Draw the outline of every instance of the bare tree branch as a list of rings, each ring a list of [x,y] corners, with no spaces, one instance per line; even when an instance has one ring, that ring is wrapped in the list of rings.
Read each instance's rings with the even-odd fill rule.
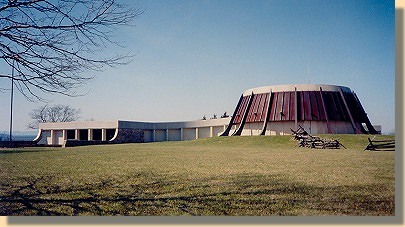
[[[39,123],[52,122],[69,122],[77,120],[79,117],[80,110],[71,107],[67,105],[54,105],[52,106],[46,105],[37,108],[33,110],[30,114],[31,117],[34,121],[28,124],[27,127],[31,129],[37,129],[39,124]]]
[[[41,99],[41,93],[54,93],[72,96],[78,95],[75,90],[94,77],[83,74],[92,71],[100,71],[103,66],[111,67],[128,63],[133,56],[129,53],[112,55],[106,54],[101,55],[102,51],[111,45],[120,46],[112,39],[114,30],[123,25],[129,25],[132,20],[143,13],[140,9],[129,8],[121,4],[116,0],[0,0],[0,64],[7,65],[14,68],[14,83],[17,89],[29,100]],[[11,79],[12,75],[2,69],[0,73],[0,79]],[[8,87],[1,82],[0,90]]]

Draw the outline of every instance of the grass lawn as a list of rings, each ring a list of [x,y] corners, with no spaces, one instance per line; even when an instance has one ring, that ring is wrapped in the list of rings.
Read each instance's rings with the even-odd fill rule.
[[[394,160],[395,152],[379,151],[363,151],[367,143],[367,135],[336,135],[347,149],[330,150],[314,149],[296,147],[297,142],[290,140],[290,136],[254,137],[220,137],[191,141],[109,145],[66,148],[26,148],[0,151],[0,215],[391,215],[395,215]],[[380,139],[393,139],[393,136],[379,136]],[[324,139],[330,135],[321,135]]]

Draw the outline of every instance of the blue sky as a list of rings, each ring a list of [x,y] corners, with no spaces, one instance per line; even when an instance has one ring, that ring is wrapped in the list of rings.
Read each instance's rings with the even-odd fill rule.
[[[329,1],[319,0],[267,0],[263,1],[213,0],[174,1],[139,0],[127,2],[145,10],[144,14],[134,21],[135,26],[123,28],[117,31],[116,39],[126,46],[124,51],[130,51],[136,55],[130,64],[100,72],[89,72],[95,79],[82,88],[88,95],[73,98],[55,95],[44,95],[45,98],[52,100],[51,104],[64,104],[81,109],[81,120],[111,120],[166,121],[196,120],[205,115],[210,118],[214,113],[220,115],[225,111],[232,114],[239,98],[244,90],[255,87],[282,84],[335,84],[349,87],[356,92],[372,123],[382,125],[384,133],[394,132],[395,100],[395,54],[394,1],[350,0]],[[30,122],[29,111],[44,103],[32,103],[25,100],[19,93],[15,95],[14,129],[20,131],[26,130],[26,125]],[[0,131],[7,131],[9,126],[9,92],[2,92],[0,96],[1,111],[0,122]]]

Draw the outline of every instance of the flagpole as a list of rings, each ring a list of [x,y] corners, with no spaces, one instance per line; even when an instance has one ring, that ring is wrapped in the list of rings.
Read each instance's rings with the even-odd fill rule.
[[[11,89],[10,106],[10,126],[9,137],[10,147],[13,147],[12,140],[12,132],[13,114],[13,98],[14,88],[13,90],[14,84],[14,64],[15,60],[13,57],[12,70],[11,85]]]

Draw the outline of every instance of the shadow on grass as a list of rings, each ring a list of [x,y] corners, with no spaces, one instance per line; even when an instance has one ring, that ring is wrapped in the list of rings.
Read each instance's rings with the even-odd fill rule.
[[[1,183],[0,214],[9,216],[26,215],[46,216],[53,215],[108,215],[157,215],[161,216],[172,215],[227,215],[231,216],[240,215],[260,216],[265,215],[281,216],[288,215],[354,215],[386,215],[390,216],[394,215],[394,193],[385,193],[387,185],[344,186],[332,187],[317,187],[289,182],[280,176],[267,176],[249,175],[232,177],[225,179],[207,179],[189,180],[168,179],[161,177],[156,177],[147,180],[144,174],[115,179],[102,179],[98,181],[87,183],[60,185],[53,183],[55,179],[51,176],[24,179],[14,185]]]
[[[0,149],[0,155],[5,154],[25,153],[41,152],[52,151],[52,149],[42,147],[39,147],[35,148],[10,148]]]

